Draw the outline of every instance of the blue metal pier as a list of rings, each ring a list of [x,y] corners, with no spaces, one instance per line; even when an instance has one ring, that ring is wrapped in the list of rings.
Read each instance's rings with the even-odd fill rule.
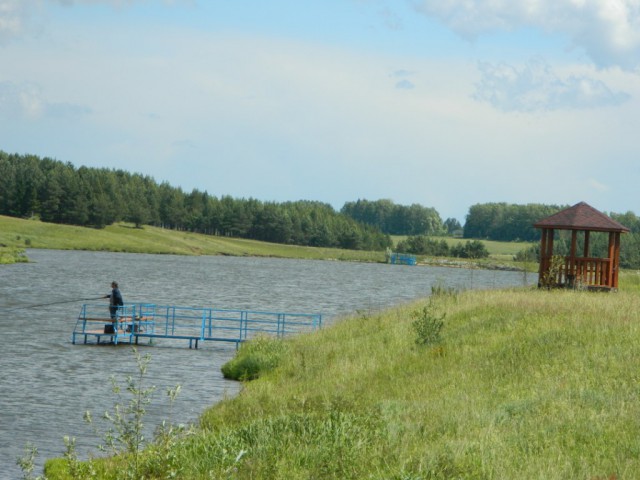
[[[415,255],[399,253],[390,253],[389,259],[389,263],[393,264],[410,265],[417,265],[417,260]]]
[[[187,340],[190,348],[198,348],[198,343],[203,341],[228,342],[239,344],[259,334],[265,334],[279,337],[316,330],[322,327],[322,316],[318,314],[265,312],[259,311],[171,306],[163,306],[142,303],[125,305],[119,308],[114,319],[109,318],[107,307],[103,303],[83,304],[72,333],[72,344],[80,341],[85,344],[91,343],[100,344],[103,340],[109,343],[117,344],[121,343],[138,344],[141,339],[146,339],[151,343],[156,339]]]

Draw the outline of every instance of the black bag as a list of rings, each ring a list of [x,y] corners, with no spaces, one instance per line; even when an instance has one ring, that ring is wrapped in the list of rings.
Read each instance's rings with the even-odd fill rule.
[[[114,326],[113,324],[105,324],[104,327],[104,333],[107,334],[113,334],[115,333]]]

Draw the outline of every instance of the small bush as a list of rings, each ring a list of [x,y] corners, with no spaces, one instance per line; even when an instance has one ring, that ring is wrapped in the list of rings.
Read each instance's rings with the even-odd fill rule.
[[[514,261],[523,262],[530,262],[535,261],[535,262],[539,261],[540,248],[538,244],[521,250],[514,255]]]
[[[412,313],[413,322],[412,327],[416,334],[415,343],[421,346],[434,345],[441,342],[441,331],[444,325],[445,313],[437,314],[435,305],[431,301],[425,307]]]
[[[565,261],[563,257],[558,255],[551,256],[550,264],[548,270],[541,276],[540,281],[540,285],[546,288],[553,288],[558,286],[558,280],[564,268]]]
[[[424,235],[419,235],[415,236],[408,236],[406,239],[399,242],[396,248],[398,252],[421,255],[438,256],[448,256],[450,252],[449,246],[446,240],[442,239],[439,240],[431,239]]]
[[[484,243],[478,240],[474,240],[472,241],[468,241],[464,244],[459,244],[451,248],[451,254],[453,257],[473,259],[489,258],[489,252]]]
[[[234,358],[223,365],[221,369],[225,378],[239,380],[252,380],[257,378],[262,374],[268,371],[272,370],[278,366],[283,355],[287,350],[287,344],[283,341],[279,339],[265,336],[260,336],[242,345]]]

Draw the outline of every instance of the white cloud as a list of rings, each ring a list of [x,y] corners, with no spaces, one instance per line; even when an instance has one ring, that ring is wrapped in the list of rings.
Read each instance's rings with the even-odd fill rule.
[[[544,31],[564,35],[571,39],[572,47],[582,48],[597,66],[602,67],[618,66],[626,70],[634,70],[640,68],[640,0],[529,0],[507,1],[485,0],[413,0],[417,9],[427,15],[438,18],[461,36],[470,39],[489,32],[501,30],[509,31],[521,28],[537,28]]]
[[[115,8],[123,8],[138,3],[149,3],[149,0],[0,0],[0,45],[6,44],[12,39],[24,35],[31,25],[33,21],[33,17],[41,14],[43,6],[50,5],[60,5],[69,7],[77,5],[109,5]],[[168,6],[177,5],[191,5],[195,4],[195,0],[154,0],[157,2]]]
[[[15,37],[20,35],[24,32],[29,10],[35,2],[27,0],[0,0],[0,45]]]
[[[555,73],[552,68],[542,60],[536,59],[528,62],[521,68],[505,63],[496,64],[480,63],[479,68],[482,75],[481,79],[476,85],[475,99],[489,103],[496,108],[503,111],[522,111],[527,112],[566,109],[582,109],[618,105],[628,100],[631,96],[622,92],[614,92],[602,81],[582,75],[571,75],[562,77]]]
[[[35,85],[27,83],[17,84],[10,82],[0,82],[0,115],[4,117],[11,117],[16,116],[30,118],[36,118],[42,116],[44,108],[39,90]]]
[[[88,114],[92,111],[87,107],[65,102],[60,103],[48,102],[43,96],[40,88],[35,84],[27,82],[21,83],[16,83],[5,81],[0,83],[0,117],[9,118],[16,118],[37,119],[45,117],[64,118],[72,118]]]

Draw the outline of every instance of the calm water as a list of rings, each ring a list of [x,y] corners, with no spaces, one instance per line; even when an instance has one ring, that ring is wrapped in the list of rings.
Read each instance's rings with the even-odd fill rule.
[[[187,306],[247,309],[277,312],[322,313],[325,326],[343,315],[360,310],[376,310],[428,295],[434,283],[459,288],[496,288],[523,284],[525,280],[521,273],[337,262],[228,257],[196,257],[34,250],[27,253],[33,263],[0,267],[0,479],[21,478],[15,459],[23,455],[25,444],[32,443],[39,449],[38,466],[47,458],[61,456],[64,450],[63,435],[77,437],[77,449],[83,456],[94,450],[100,440],[82,420],[84,411],[90,410],[101,431],[106,426],[99,421],[100,415],[115,403],[109,378],[113,374],[121,385],[127,375],[136,373],[135,360],[128,347],[71,345],[70,337],[83,300],[109,294],[112,279],[119,282],[125,301]],[[179,383],[183,388],[173,409],[173,422],[195,422],[202,411],[225,396],[234,396],[240,389],[239,383],[223,379],[219,367],[235,354],[235,346],[203,342],[198,350],[189,350],[187,344],[167,345],[161,339],[156,346],[139,348],[152,357],[146,382],[157,387],[146,421],[150,431],[170,414],[165,391]],[[48,306],[37,305],[69,301]]]

